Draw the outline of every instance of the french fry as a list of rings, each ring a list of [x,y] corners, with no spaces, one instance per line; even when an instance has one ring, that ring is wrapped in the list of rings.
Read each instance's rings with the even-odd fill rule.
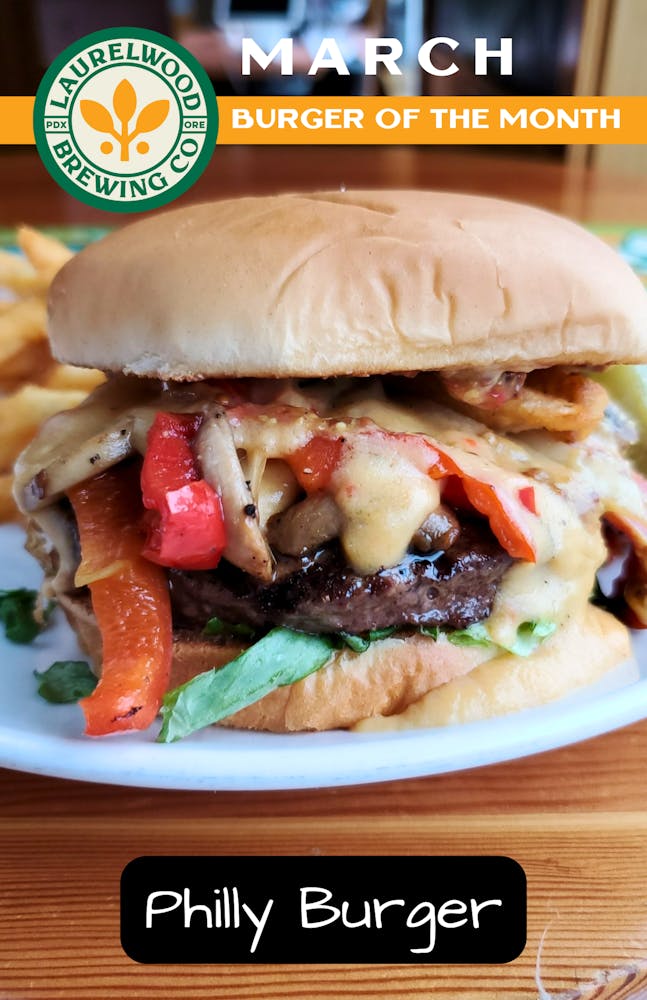
[[[18,228],[17,237],[18,244],[25,255],[35,270],[49,282],[60,268],[73,256],[73,252],[59,240],[39,232],[28,226],[22,226]]]
[[[46,383],[46,375],[55,367],[51,359],[48,342],[44,339],[25,344],[19,352],[1,365],[0,370],[0,392],[6,392],[13,391],[20,387],[18,383],[41,381]],[[59,385],[52,388],[65,388],[65,386]]]
[[[19,295],[43,292],[47,288],[48,280],[36,271],[28,261],[14,253],[4,250],[0,250],[0,287]]]
[[[0,314],[0,367],[19,353],[27,344],[40,340],[44,340],[46,336],[46,307],[42,300],[35,298],[29,298],[14,303],[11,308]]]
[[[62,410],[73,408],[81,403],[86,396],[85,391],[51,389],[35,385],[27,385],[0,400],[0,469],[8,469],[12,464],[42,423],[49,417]]]
[[[44,386],[54,389],[75,389],[89,393],[105,380],[103,373],[93,369],[86,369],[64,364],[54,364],[42,382]]]
[[[73,254],[64,244],[27,226],[18,229],[17,241],[24,256],[0,250],[0,523],[18,517],[18,512],[11,494],[13,476],[11,468],[18,455],[45,420],[61,410],[77,406],[105,377],[101,372],[58,364],[52,358],[46,335],[46,293],[54,275]]]
[[[12,495],[13,475],[9,473],[0,474],[0,522],[5,522],[17,518],[18,512]]]

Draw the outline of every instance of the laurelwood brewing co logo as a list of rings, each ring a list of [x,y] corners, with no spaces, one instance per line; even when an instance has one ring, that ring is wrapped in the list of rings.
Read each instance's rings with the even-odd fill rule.
[[[214,150],[218,127],[217,101],[209,78],[194,57],[171,38],[152,31],[128,27],[94,32],[64,50],[47,71],[38,89],[34,111],[34,129],[38,151],[49,172],[63,188],[84,202],[110,211],[133,212],[164,205],[186,191],[203,171]]]

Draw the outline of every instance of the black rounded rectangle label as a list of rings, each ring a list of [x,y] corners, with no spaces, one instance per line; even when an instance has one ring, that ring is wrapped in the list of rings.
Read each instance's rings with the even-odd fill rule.
[[[511,858],[494,856],[484,857],[384,856],[360,857],[140,857],[128,863],[121,877],[121,944],[128,957],[142,963],[174,964],[191,963],[445,963],[504,964],[520,956],[526,941],[526,876],[521,866]]]

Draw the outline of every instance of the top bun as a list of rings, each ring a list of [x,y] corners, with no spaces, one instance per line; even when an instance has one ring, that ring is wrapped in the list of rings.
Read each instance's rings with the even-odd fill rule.
[[[56,357],[74,364],[167,379],[196,379],[212,376],[244,377],[356,375],[487,366],[523,370],[556,364],[636,363],[647,359],[647,295],[639,280],[615,251],[571,221],[525,205],[483,197],[421,191],[337,192],[227,200],[185,208],[144,219],[90,246],[66,264],[53,283],[50,296],[50,335]]]

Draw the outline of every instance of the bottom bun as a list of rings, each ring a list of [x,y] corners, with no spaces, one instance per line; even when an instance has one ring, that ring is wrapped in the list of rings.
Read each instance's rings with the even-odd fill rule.
[[[354,729],[361,732],[429,727],[471,722],[533,708],[565,696],[574,690],[596,682],[604,673],[628,661],[634,662],[629,634],[625,626],[608,613],[593,605],[587,605],[582,613],[565,624],[530,656],[526,658],[507,653],[500,655],[477,667],[467,675],[456,679],[450,684],[431,690],[403,711],[386,717],[382,714],[359,722]]]
[[[277,732],[347,728],[368,717],[401,712],[432,689],[470,672],[488,657],[488,651],[477,647],[457,647],[445,640],[439,641],[418,634],[403,638],[392,637],[374,642],[361,654],[348,649],[335,651],[327,665],[293,685],[280,688],[227,719],[221,724],[238,728],[267,730]]]
[[[293,685],[282,687],[219,723],[224,726],[278,733],[346,728],[360,724],[359,728],[406,728],[466,721],[517,710],[558,698],[573,688],[593,682],[604,672],[630,658],[631,650],[627,629],[606,612],[588,605],[582,616],[572,620],[527,659],[508,654],[493,657],[488,648],[455,646],[442,637],[438,640],[416,634],[405,637],[392,637],[374,642],[366,651],[358,654],[348,649],[335,651],[327,665]],[[246,648],[244,644],[180,632],[175,635],[170,688],[174,687],[209,669],[223,666]],[[100,673],[101,636],[88,598],[65,595],[58,598],[82,647]]]
[[[260,700],[222,721],[221,725],[237,728],[269,731],[279,733],[296,731],[347,728],[367,717],[401,712],[433,688],[471,671],[491,655],[487,648],[455,646],[443,639],[439,641],[418,634],[404,638],[390,638],[374,642],[365,652],[359,654],[347,649],[335,651],[327,665],[297,683],[277,689]],[[245,648],[244,644],[210,639],[187,632],[178,632],[175,636],[170,688],[182,684],[197,674],[230,661]],[[83,648],[100,674],[101,637],[88,597],[61,595],[59,601]]]

